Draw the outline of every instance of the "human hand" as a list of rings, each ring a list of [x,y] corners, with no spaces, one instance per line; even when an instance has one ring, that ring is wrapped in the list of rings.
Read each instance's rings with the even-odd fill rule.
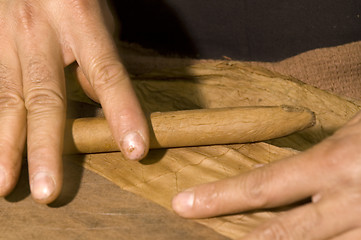
[[[311,197],[312,201],[308,203],[283,213],[274,219],[261,226],[242,239],[295,239],[361,239],[361,116],[361,112],[341,129],[318,145],[309,150],[288,159],[278,161],[244,174],[228,179],[195,187],[178,194],[173,200],[172,205],[174,210],[180,215],[187,218],[200,218],[240,212],[255,209],[267,209],[290,204]]]
[[[62,147],[65,118],[66,99],[65,94],[64,67],[77,60],[81,74],[80,83],[90,95],[101,103],[115,139],[124,155],[129,159],[138,160],[145,156],[149,145],[147,124],[125,69],[121,63],[107,23],[112,24],[106,1],[96,0],[0,0],[0,21],[1,25],[0,36],[0,139],[0,195],[5,196],[12,190],[16,183],[19,175],[24,144],[27,138],[27,148],[30,184],[32,195],[35,200],[42,203],[49,203],[59,195],[62,184]]]

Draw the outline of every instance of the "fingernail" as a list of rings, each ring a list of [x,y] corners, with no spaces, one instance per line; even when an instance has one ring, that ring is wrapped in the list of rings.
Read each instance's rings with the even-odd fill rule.
[[[178,213],[181,213],[189,211],[193,208],[194,202],[194,192],[191,190],[185,190],[185,191],[180,193],[173,199],[172,206],[174,211]]]
[[[142,158],[145,154],[146,150],[144,139],[138,132],[129,132],[124,138],[121,144],[123,153],[129,160],[138,160]]]
[[[312,197],[312,202],[315,203],[319,202],[320,201],[322,197],[321,194],[317,194],[313,196]]]
[[[255,164],[254,163],[253,168],[260,168],[265,166],[265,164]]]
[[[34,175],[32,179],[31,190],[32,194],[35,199],[41,200],[46,199],[52,195],[55,190],[55,182],[53,178],[48,173],[44,172],[40,172],[35,175]]]

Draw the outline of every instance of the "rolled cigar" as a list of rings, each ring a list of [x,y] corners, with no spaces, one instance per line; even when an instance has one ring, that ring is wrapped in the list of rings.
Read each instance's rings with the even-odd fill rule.
[[[273,107],[245,107],[191,110],[164,112],[155,112],[150,115],[150,149],[210,145],[254,142],[262,141],[285,136],[304,129],[311,126],[315,123],[315,115],[309,110],[305,108],[286,106],[277,106]],[[113,139],[107,121],[103,118],[81,118],[67,121],[64,145],[65,154],[110,152],[119,151],[117,144]]]

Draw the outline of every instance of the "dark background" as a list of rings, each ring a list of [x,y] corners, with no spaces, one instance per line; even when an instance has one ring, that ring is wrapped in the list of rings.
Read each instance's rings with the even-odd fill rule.
[[[220,0],[113,0],[112,4],[118,20],[121,24],[120,39],[124,41],[138,43],[145,47],[155,49],[164,54],[177,55],[204,58],[220,58],[224,56],[240,60],[277,61],[311,49],[338,45],[354,41],[361,40],[361,0],[355,0]]]

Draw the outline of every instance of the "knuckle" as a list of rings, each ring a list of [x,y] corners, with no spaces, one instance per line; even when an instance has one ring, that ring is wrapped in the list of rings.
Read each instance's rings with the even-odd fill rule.
[[[337,139],[333,140],[330,139],[324,147],[317,153],[320,155],[316,156],[321,160],[321,162],[324,168],[329,170],[340,167],[340,164],[342,164],[343,157],[342,154],[342,149],[338,148],[339,144],[342,144],[342,142],[339,142]]]
[[[0,110],[2,111],[6,111],[10,109],[15,109],[19,107],[23,107],[23,103],[21,91],[21,87],[13,81],[11,79],[11,69],[2,64],[0,64]]]
[[[43,88],[44,89],[39,89],[35,88],[37,89],[31,89],[27,94],[25,100],[25,105],[29,115],[36,113],[48,112],[49,110],[60,111],[58,110],[63,111],[65,108],[65,100],[63,96],[54,90],[53,89],[49,89]]]
[[[24,0],[26,1],[21,1],[23,2],[17,6],[15,13],[15,17],[17,25],[21,30],[29,31],[29,32],[34,28],[35,24],[35,17],[38,13],[35,13],[36,8],[34,6],[32,1]]]
[[[33,57],[29,62],[27,66],[27,74],[26,72],[29,82],[30,80],[29,84],[35,85],[40,87],[48,83],[52,78],[51,73],[48,66],[44,63],[45,61],[39,59],[42,59],[42,57]]]
[[[279,220],[275,220],[275,221],[267,225],[258,233],[259,237],[256,239],[263,239],[282,240],[287,240],[292,239],[289,233],[283,223]]]
[[[340,204],[342,206],[346,209],[350,207],[351,206],[353,210],[354,214],[360,218],[359,216],[361,216],[361,191],[358,186],[357,187],[353,187],[347,191],[347,194],[344,194],[343,198],[341,199]]]
[[[287,233],[294,235],[292,236],[296,239],[303,239],[307,238],[308,234],[316,227],[316,228],[322,226],[323,216],[321,212],[318,208],[318,207],[314,205],[309,206],[313,208],[312,209],[308,211],[304,211],[301,215],[300,213],[300,218],[301,220],[297,222],[291,221],[289,222],[292,222],[292,230]],[[289,228],[284,228],[287,229],[291,229]]]
[[[121,63],[114,59],[114,57],[106,57],[108,58],[103,58],[99,60],[98,60],[92,64],[92,72],[90,76],[91,85],[93,86],[96,91],[101,90],[112,88],[113,86],[126,79],[127,79],[127,75],[126,71],[122,65]]]
[[[22,109],[23,107],[23,101],[21,97],[17,94],[13,92],[7,92],[3,91],[2,87],[0,87],[0,112],[5,112],[10,110],[19,109],[19,108]]]
[[[49,111],[53,110],[57,111],[65,109],[65,100],[62,88],[56,80],[56,78],[49,68],[44,62],[43,58],[35,57],[30,60],[27,66],[26,78],[25,101],[25,106],[29,113],[30,114],[36,112]]]
[[[330,138],[327,142],[326,146],[318,153],[321,154],[317,157],[319,158],[323,168],[335,173],[340,174],[337,179],[346,182],[361,182],[361,153],[357,147],[349,147],[354,146],[355,140],[352,136],[347,138]]]
[[[67,2],[72,6],[73,10],[74,9],[81,12],[85,12],[91,9],[91,3],[94,1],[84,0],[72,0]]]
[[[243,185],[244,186],[241,186],[243,192],[246,199],[253,207],[262,208],[267,206],[268,201],[270,197],[269,184],[267,184],[267,180],[268,182],[270,178],[270,171],[264,171],[260,169],[261,170],[256,170],[248,177],[244,180]]]
[[[77,16],[77,18],[80,22],[85,23],[87,23],[89,19],[92,19],[92,16],[95,8],[94,4],[98,1],[80,0],[70,0],[72,1],[67,1],[68,6],[74,16]]]

